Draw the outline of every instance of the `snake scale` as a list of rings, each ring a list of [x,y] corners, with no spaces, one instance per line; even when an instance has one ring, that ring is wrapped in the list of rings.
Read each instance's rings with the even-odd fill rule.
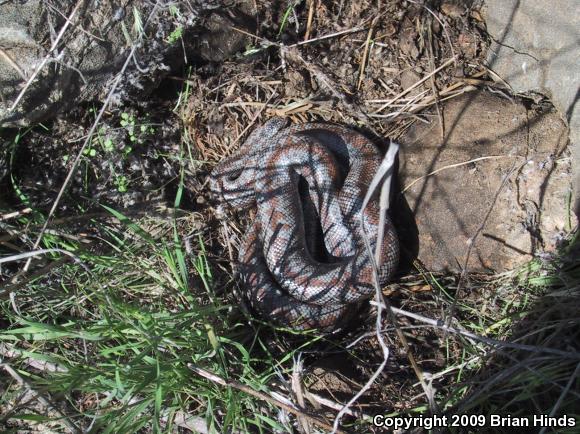
[[[324,123],[311,123],[288,125],[285,119],[273,118],[252,132],[238,151],[218,164],[210,175],[210,189],[223,202],[238,210],[256,209],[256,215],[244,237],[239,252],[239,273],[249,304],[268,320],[300,330],[311,329],[331,330],[338,327],[355,305],[374,294],[373,273],[371,261],[364,244],[360,224],[361,216],[374,252],[379,226],[379,208],[378,195],[374,195],[363,211],[362,206],[366,191],[382,160],[379,149],[363,135],[346,127]],[[387,215],[384,229],[381,256],[378,272],[380,284],[386,283],[398,264],[399,246],[395,230]]]

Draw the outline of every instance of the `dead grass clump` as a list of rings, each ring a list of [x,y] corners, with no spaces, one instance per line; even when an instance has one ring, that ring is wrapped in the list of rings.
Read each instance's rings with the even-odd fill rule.
[[[576,426],[580,419],[578,412],[580,401],[580,357],[578,350],[580,343],[580,261],[578,237],[578,232],[553,262],[543,264],[543,269],[537,274],[537,269],[531,274],[527,274],[534,266],[520,272],[516,279],[524,286],[541,294],[520,316],[517,321],[511,322],[509,341],[534,348],[538,351],[529,351],[499,347],[490,353],[478,374],[464,382],[465,395],[448,411],[452,413],[488,414],[528,418],[532,415],[565,416],[575,419]],[[557,432],[575,432],[574,427],[565,426],[557,428]],[[561,354],[550,354],[547,349],[560,350]],[[495,432],[510,432],[506,428]]]

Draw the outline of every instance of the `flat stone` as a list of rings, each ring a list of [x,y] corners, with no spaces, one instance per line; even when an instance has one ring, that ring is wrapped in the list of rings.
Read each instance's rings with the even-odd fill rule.
[[[407,261],[416,257],[431,271],[460,271],[464,264],[471,243],[468,271],[505,271],[521,265],[538,255],[555,249],[564,232],[576,224],[575,215],[570,212],[571,184],[571,159],[567,144],[567,127],[555,110],[539,112],[520,103],[492,94],[474,92],[450,100],[442,105],[446,133],[443,139],[437,116],[433,116],[430,124],[416,122],[401,139],[400,182],[404,200],[394,205],[396,222]],[[416,227],[404,223],[411,215]]]
[[[557,2],[549,2],[541,0],[487,0],[485,15],[488,32],[494,40],[490,48],[487,61],[491,69],[497,73],[511,85],[515,92],[537,91],[550,96],[554,104],[568,121],[570,128],[571,149],[574,161],[573,172],[575,191],[575,212],[580,215],[580,110],[576,107],[580,86],[580,69],[577,64],[580,57],[580,17],[577,0],[561,0]]]

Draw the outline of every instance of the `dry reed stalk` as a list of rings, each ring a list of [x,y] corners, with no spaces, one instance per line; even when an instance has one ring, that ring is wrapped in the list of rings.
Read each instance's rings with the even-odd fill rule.
[[[215,374],[191,364],[188,364],[189,369],[201,376],[211,381],[216,384],[227,387],[232,387],[256,398],[267,402],[297,416],[303,417],[314,424],[327,430],[332,430],[332,426],[327,423],[315,415],[311,414],[305,410],[296,407],[290,404],[283,402],[279,399],[260,391],[257,391],[248,386],[231,379],[225,379]],[[336,432],[345,433],[341,430]]]

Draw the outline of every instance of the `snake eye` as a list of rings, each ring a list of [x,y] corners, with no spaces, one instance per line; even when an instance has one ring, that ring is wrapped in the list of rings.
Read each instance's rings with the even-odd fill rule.
[[[226,180],[229,182],[234,182],[241,176],[242,172],[242,170],[238,170],[227,175]]]

